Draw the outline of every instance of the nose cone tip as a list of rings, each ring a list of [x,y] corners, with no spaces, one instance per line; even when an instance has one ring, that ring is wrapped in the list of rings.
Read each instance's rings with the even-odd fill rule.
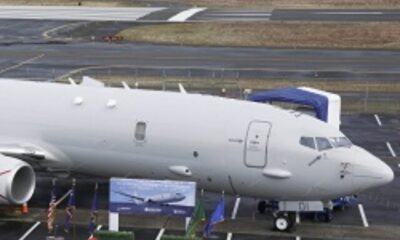
[[[393,181],[394,177],[394,173],[392,169],[387,165],[385,163],[385,168],[383,168],[383,170],[381,174],[382,178],[384,184],[387,184]]]

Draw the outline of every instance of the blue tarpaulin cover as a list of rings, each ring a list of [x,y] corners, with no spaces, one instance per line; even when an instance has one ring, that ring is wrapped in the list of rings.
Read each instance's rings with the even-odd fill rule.
[[[288,88],[285,88],[255,93],[249,96],[248,100],[258,102],[274,102],[272,101],[286,102],[299,104],[311,106],[313,107],[317,118],[326,122],[328,119],[328,97],[314,93],[304,90],[292,87]]]

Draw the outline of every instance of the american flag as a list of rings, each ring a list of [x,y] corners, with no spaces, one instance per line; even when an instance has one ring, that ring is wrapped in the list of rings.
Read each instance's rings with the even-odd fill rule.
[[[97,221],[98,212],[97,208],[98,200],[98,184],[96,184],[91,208],[89,226],[89,233],[92,238],[94,233],[96,227]]]
[[[49,203],[49,206],[47,214],[47,221],[48,233],[50,234],[53,232],[54,228],[54,224],[56,216],[56,207],[57,207],[56,203],[55,186],[53,183],[53,188],[51,192],[51,199]]]
[[[72,188],[69,195],[68,204],[65,210],[66,212],[66,217],[64,230],[68,233],[70,229],[71,224],[75,211],[75,197],[74,188]]]

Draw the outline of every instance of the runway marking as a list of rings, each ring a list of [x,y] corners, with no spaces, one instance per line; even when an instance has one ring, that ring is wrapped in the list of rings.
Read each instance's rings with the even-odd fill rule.
[[[141,8],[137,7],[136,8],[124,7],[117,8],[85,7],[75,7],[53,6],[0,6],[0,19],[40,19],[63,20],[78,20],[101,21],[135,21],[153,12],[163,10],[166,8],[146,7]]]
[[[27,232],[25,232],[25,234],[21,237],[18,239],[20,240],[25,240],[38,226],[42,223],[40,222],[36,222],[30,229],[29,228]]]
[[[363,226],[365,227],[369,227],[369,226],[365,212],[362,204],[358,204],[358,208],[360,213],[361,219],[362,217]]]
[[[313,14],[324,15],[381,15],[385,13],[381,12],[313,12]]]
[[[234,207],[232,212],[231,219],[234,220],[236,219],[241,199],[240,197],[237,197],[235,201]],[[232,231],[231,233],[230,231],[227,235],[227,236],[226,240],[231,240],[233,235]]]
[[[397,157],[397,156],[392,147],[390,143],[391,142],[386,142],[386,145],[389,151],[393,157]]]
[[[208,8],[192,8],[183,11],[173,16],[166,21],[171,22],[184,22],[189,18],[198,13],[207,9]]]
[[[49,39],[53,38],[49,35],[52,34],[54,32],[58,31],[64,28],[77,25],[85,24],[88,22],[81,22],[77,23],[72,23],[66,24],[59,26],[56,27],[45,31],[45,32],[42,33],[42,35],[45,39]],[[65,40],[69,40],[73,38],[71,38],[62,38]]]
[[[162,237],[165,231],[165,228],[164,228],[160,229],[160,230],[156,238],[156,240],[161,240]]]
[[[100,229],[104,226],[101,225],[98,225],[96,229],[96,231],[102,230]]]
[[[376,120],[378,125],[381,127],[382,125],[381,121],[378,115],[376,114],[374,114],[374,116]]]
[[[295,220],[296,224],[300,224],[301,221],[300,214],[299,212],[296,212],[296,219]],[[301,240],[301,237],[300,236],[296,236],[296,240]]]
[[[40,54],[30,59],[24,61],[12,66],[8,67],[4,69],[0,70],[0,74],[2,74],[6,72],[20,67],[26,64],[33,62],[38,59],[39,59],[46,55],[44,54]]]

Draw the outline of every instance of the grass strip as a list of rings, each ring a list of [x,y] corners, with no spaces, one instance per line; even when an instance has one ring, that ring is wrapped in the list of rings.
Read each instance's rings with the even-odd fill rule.
[[[400,49],[400,23],[371,23],[369,22],[343,23],[292,22],[288,23],[266,22],[258,22],[254,23],[192,23],[170,24],[163,24],[136,26],[122,31],[117,35],[123,36],[125,40],[136,42],[146,42],[150,43],[204,46],[258,47],[299,48],[360,49]]]

